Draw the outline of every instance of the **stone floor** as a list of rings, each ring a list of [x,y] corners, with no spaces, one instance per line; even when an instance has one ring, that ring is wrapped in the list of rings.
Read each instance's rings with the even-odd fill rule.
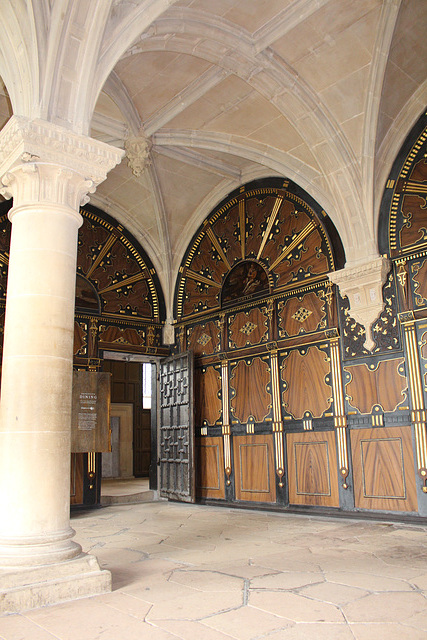
[[[106,506],[96,511],[74,513],[71,521],[84,550],[96,554],[102,566],[111,570],[113,577],[113,593],[17,614],[0,617],[0,639],[5,640],[213,640],[248,639],[294,640],[427,640],[427,526],[315,517],[162,502]]]

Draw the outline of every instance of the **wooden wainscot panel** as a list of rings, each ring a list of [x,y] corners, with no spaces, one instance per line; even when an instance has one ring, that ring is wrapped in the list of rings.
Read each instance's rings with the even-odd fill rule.
[[[96,452],[110,452],[110,373],[104,373],[84,371],[73,371],[73,380],[71,438],[71,449],[72,453]]]
[[[213,321],[209,321],[209,322],[191,327],[187,331],[187,349],[192,350],[194,354],[194,356],[209,355],[219,350],[220,340],[220,331],[217,322]]]
[[[356,508],[392,511],[417,511],[416,489],[413,454],[411,428],[407,427],[392,427],[350,430],[351,437],[355,501]]]
[[[316,347],[311,347],[306,350],[293,350],[283,359],[281,376],[285,386],[282,396],[284,408],[296,419],[302,419],[307,410],[315,418],[321,417],[330,406],[332,393],[331,387],[325,382],[325,378],[330,372],[330,366],[329,359],[326,353]]]
[[[195,400],[195,421],[196,426],[207,425],[214,425],[221,417],[221,399],[220,395],[221,389],[221,372],[212,366],[207,367],[199,368],[195,369],[195,388],[194,392]]]
[[[286,434],[287,442],[288,476],[289,490],[289,504],[334,507],[339,507],[338,480],[335,435],[334,431],[320,432],[307,431],[302,433],[290,433]]]
[[[392,359],[379,362],[377,366],[365,364],[352,365],[345,368],[346,395],[350,404],[363,414],[371,413],[375,405],[381,405],[384,412],[393,412],[406,398],[404,391],[407,387],[407,383],[403,367],[404,359]]]
[[[224,499],[225,495],[224,470],[224,460],[223,443],[221,437],[202,437],[196,439],[196,461],[197,466],[196,473],[196,492],[198,497]]]
[[[270,382],[270,377],[269,368],[267,362],[256,356],[252,361],[239,361],[231,370],[230,385],[232,389],[233,396],[231,402],[231,410],[235,417],[243,423],[247,423],[251,416],[255,422],[262,422],[270,412],[271,406],[271,396],[266,387]]]
[[[71,456],[70,479],[70,505],[83,504],[83,490],[84,480],[83,476],[84,472],[84,454],[72,453]]]
[[[322,291],[318,294],[311,292],[302,296],[292,298],[278,303],[279,329],[279,337],[292,337],[301,334],[312,332],[326,327],[326,317],[325,306],[326,302]]]
[[[237,500],[264,502],[275,502],[276,498],[274,460],[274,447],[272,435],[254,435],[250,436],[234,436],[233,442],[235,473],[235,496]]]
[[[268,340],[268,318],[260,309],[256,308],[246,312],[240,312],[234,315],[229,318],[229,348],[242,348],[246,346],[255,345]]]

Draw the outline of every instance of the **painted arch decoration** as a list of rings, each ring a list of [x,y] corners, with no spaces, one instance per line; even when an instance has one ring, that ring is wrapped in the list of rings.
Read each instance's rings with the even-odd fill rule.
[[[94,207],[88,205],[80,212],[83,218],[83,224],[79,230],[76,284],[76,309],[104,315],[114,315],[155,322],[163,322],[165,315],[165,307],[159,282],[152,263],[132,236],[118,223],[112,218]],[[11,225],[7,215],[12,203],[5,202],[0,213],[0,299],[5,299],[6,294]]]
[[[324,280],[328,272],[341,268],[344,263],[344,251],[335,229],[324,211],[305,191],[289,180],[272,178],[252,182],[231,193],[208,217],[201,226],[191,242],[179,271],[175,296],[175,316],[179,322],[189,317],[213,313],[222,309],[285,292],[308,283]]]
[[[87,205],[81,212],[84,224],[79,228],[76,279],[75,339],[74,358],[94,356],[98,348],[143,353],[161,350],[163,324],[165,316],[165,306],[159,281],[151,261],[130,233],[119,223],[97,208]],[[0,211],[0,310],[5,308],[11,225],[7,217],[12,202],[3,202]]]
[[[163,322],[165,314],[163,298],[154,267],[146,254],[128,232],[119,224],[107,215],[92,207],[87,207],[81,211],[84,221],[79,234],[78,243],[76,295],[86,292],[89,299],[76,298],[76,307],[79,308],[79,302],[86,309],[88,302],[93,306],[95,297],[99,302],[99,313],[156,322]]]
[[[395,162],[388,178],[381,206],[379,231],[380,241],[380,251],[387,254],[393,259],[398,257],[410,256],[427,250],[427,111],[419,119],[408,136]]]

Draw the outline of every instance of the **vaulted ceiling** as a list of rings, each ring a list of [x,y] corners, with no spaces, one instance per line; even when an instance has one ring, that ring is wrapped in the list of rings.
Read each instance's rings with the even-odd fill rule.
[[[377,251],[376,234],[379,206],[387,174],[404,138],[427,104],[427,1],[418,0],[112,0],[102,16],[89,13],[101,3],[38,0],[17,9],[13,2],[2,2],[0,13],[12,47],[17,51],[18,43],[9,33],[18,14],[28,16],[28,29],[20,24],[21,41],[36,39],[38,66],[30,67],[41,79],[40,61],[51,49],[42,47],[41,23],[50,37],[71,42],[99,40],[97,52],[80,58],[75,44],[81,100],[95,105],[88,134],[123,149],[129,137],[145,135],[150,143],[150,164],[140,176],[133,175],[125,157],[90,199],[126,226],[144,246],[158,271],[170,310],[177,269],[192,235],[213,207],[229,192],[253,178],[280,175],[294,180],[314,197],[337,225],[350,264],[371,256]],[[3,36],[0,63],[4,84],[0,101],[0,126],[4,125],[13,112],[26,111],[11,74]],[[51,70],[51,85],[58,83],[55,75],[72,64],[62,54],[61,67]],[[65,119],[56,99],[58,122],[64,124]],[[62,23],[55,12],[55,5],[63,5]],[[44,113],[55,121],[51,106]]]

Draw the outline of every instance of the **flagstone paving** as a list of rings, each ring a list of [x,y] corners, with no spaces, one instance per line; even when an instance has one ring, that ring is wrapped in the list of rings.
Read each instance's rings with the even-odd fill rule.
[[[96,555],[102,567],[112,571],[113,589],[111,593],[20,613],[0,616],[0,640],[7,640],[249,640],[425,640],[427,636],[427,525],[409,524],[262,512],[159,501],[139,504],[113,505],[96,510],[74,513],[71,517],[77,540],[85,551]]]

